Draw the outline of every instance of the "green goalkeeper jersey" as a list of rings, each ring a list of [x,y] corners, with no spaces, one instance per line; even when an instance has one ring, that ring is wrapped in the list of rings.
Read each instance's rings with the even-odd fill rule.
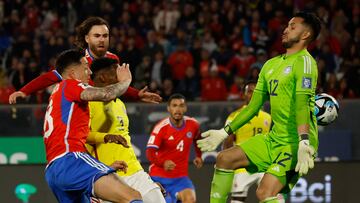
[[[270,99],[271,114],[274,125],[269,134],[270,137],[279,143],[284,144],[299,142],[296,119],[295,98],[296,94],[305,94],[310,95],[310,100],[309,104],[311,110],[310,115],[310,128],[309,137],[311,145],[317,149],[318,143],[318,137],[316,119],[315,115],[313,114],[315,93],[318,73],[316,62],[306,49],[305,49],[289,56],[281,55],[273,58],[267,61],[260,72],[258,82],[255,91],[268,94]]]

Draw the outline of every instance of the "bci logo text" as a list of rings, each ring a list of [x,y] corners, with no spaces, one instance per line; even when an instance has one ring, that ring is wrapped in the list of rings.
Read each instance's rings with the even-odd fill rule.
[[[300,178],[294,187],[291,192],[290,198],[290,202],[294,203],[307,202],[311,202],[315,203],[326,202],[326,203],[331,202],[331,176],[329,175],[325,175],[324,178],[324,182],[315,182],[310,184],[306,179],[302,178]]]
[[[0,152],[0,164],[17,164],[21,161],[26,161],[28,159],[28,155],[25,153],[21,152],[17,152],[12,154],[8,157],[7,158],[6,154]]]

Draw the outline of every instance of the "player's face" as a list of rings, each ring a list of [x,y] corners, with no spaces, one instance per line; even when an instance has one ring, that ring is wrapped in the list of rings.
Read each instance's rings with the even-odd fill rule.
[[[104,72],[104,79],[105,79],[104,81],[105,85],[109,85],[114,84],[118,82],[117,77],[116,68],[110,68]],[[117,67],[121,66],[118,63]]]
[[[105,25],[93,25],[88,34],[85,36],[85,40],[88,44],[88,46],[92,53],[96,55],[98,57],[103,57],[108,49],[109,45],[109,30],[107,26]]]
[[[172,99],[170,103],[167,108],[168,112],[170,113],[170,117],[176,121],[179,121],[183,119],[184,114],[187,110],[187,107],[184,99]]]
[[[245,88],[245,100],[247,104],[249,103],[253,94],[253,92],[255,88],[255,84],[248,84]]]
[[[298,17],[294,17],[289,21],[288,25],[285,29],[282,36],[282,43],[285,48],[290,48],[294,46],[292,45],[299,43],[304,36],[304,32],[307,31],[307,30],[303,23],[303,19]]]
[[[81,63],[76,65],[73,69],[73,78],[81,81],[82,82],[87,84],[88,83],[90,79],[90,75],[92,74],[91,70],[89,68],[88,63],[85,57],[84,56],[81,60]]]

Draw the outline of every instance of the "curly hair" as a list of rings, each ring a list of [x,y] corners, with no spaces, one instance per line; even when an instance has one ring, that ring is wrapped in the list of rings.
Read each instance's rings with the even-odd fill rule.
[[[80,24],[76,29],[76,34],[75,45],[80,48],[82,49],[86,49],[88,45],[86,41],[85,40],[85,35],[87,35],[93,26],[98,25],[106,25],[108,28],[109,30],[109,25],[107,22],[107,21],[100,17],[89,17]]]

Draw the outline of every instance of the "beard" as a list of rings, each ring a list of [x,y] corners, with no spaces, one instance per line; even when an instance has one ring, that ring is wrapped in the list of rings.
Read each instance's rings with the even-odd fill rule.
[[[300,37],[299,36],[292,39],[287,40],[289,41],[283,42],[282,43],[283,47],[287,49],[292,47],[292,46],[300,41]]]
[[[93,45],[89,44],[89,47],[92,53],[93,53],[98,57],[102,57],[106,54],[107,50],[107,48],[102,49],[104,50],[99,50],[96,45]]]

